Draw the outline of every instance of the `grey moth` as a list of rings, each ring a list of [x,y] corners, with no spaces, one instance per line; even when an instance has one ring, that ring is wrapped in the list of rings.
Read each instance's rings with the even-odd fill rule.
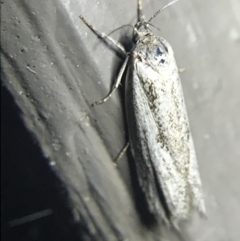
[[[142,13],[141,1],[138,0],[138,10],[139,14],[137,23],[133,28],[133,37],[135,44],[131,51],[127,53],[122,45],[107,35],[99,32],[81,16],[80,17],[85,23],[90,28],[99,36],[109,40],[125,54],[126,58],[110,94],[101,101],[96,102],[96,104],[102,103],[108,100],[108,99],[120,84],[124,72],[126,71],[125,94],[126,112],[128,127],[130,148],[135,161],[140,186],[143,192],[150,212],[156,216],[158,216],[167,223],[177,227],[180,220],[188,219],[195,209],[201,214],[205,214],[205,206],[203,198],[201,181],[198,169],[197,161],[186,109],[179,75],[173,51],[169,43],[164,39],[153,34],[149,27],[151,20],[164,9],[176,1],[171,2],[167,5],[155,13],[148,21],[144,21]]]

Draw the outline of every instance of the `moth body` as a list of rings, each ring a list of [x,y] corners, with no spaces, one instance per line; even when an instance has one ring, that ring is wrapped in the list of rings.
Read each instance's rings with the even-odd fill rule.
[[[129,58],[125,89],[126,93],[126,106],[130,145],[131,150],[136,164],[140,186],[145,194],[149,209],[154,215],[160,215],[167,223],[169,222],[177,226],[178,222],[182,219],[187,219],[195,208],[201,213],[205,213],[205,208],[202,193],[201,182],[197,166],[197,162],[185,105],[184,99],[177,67],[172,49],[169,43],[164,39],[153,35],[149,29],[139,31],[136,45],[130,54]]]

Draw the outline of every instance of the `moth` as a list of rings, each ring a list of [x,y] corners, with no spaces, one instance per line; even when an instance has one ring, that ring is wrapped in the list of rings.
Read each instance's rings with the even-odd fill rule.
[[[167,223],[177,227],[180,220],[188,219],[195,209],[201,214],[205,214],[205,206],[202,192],[202,188],[195,151],[186,109],[179,75],[173,51],[169,43],[164,39],[153,34],[149,27],[151,20],[157,16],[162,10],[178,0],[171,2],[159,10],[146,22],[142,13],[142,5],[141,0],[138,0],[138,21],[133,28],[133,40],[135,45],[129,53],[126,53],[124,47],[109,36],[99,32],[81,16],[80,17],[89,28],[99,36],[110,41],[124,53],[126,57],[115,84],[108,96],[94,104],[106,102],[119,85],[121,81],[123,74],[126,70],[125,94],[126,112],[128,127],[130,148],[136,164],[139,184],[145,196],[149,211],[153,214],[159,217]]]

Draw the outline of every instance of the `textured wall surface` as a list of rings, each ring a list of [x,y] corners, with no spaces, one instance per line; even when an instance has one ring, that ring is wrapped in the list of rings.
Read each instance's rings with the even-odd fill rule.
[[[3,206],[4,234],[10,240],[19,240],[19,235],[25,240],[66,240],[64,234],[72,240],[173,240],[215,241],[224,240],[238,241],[240,236],[240,188],[240,148],[240,53],[240,4],[238,0],[194,0],[182,0],[163,11],[152,23],[162,31],[153,30],[156,34],[166,38],[172,45],[179,67],[187,70],[181,74],[182,83],[201,174],[208,215],[208,219],[201,219],[197,216],[189,223],[182,224],[181,236],[152,221],[146,212],[139,193],[133,162],[128,152],[116,167],[113,161],[127,141],[127,136],[123,102],[124,93],[121,87],[106,104],[92,107],[91,103],[106,96],[124,59],[89,30],[78,17],[81,13],[99,30],[107,33],[125,24],[133,25],[136,21],[136,1],[110,1],[79,0],[23,1],[2,1],[1,32],[1,77],[3,85],[3,145],[2,165],[3,169]],[[48,216],[14,226],[12,220],[46,209],[51,210]],[[164,5],[167,1],[145,0],[142,5],[147,18]],[[113,33],[112,37],[129,47],[132,31],[129,26]],[[40,192],[45,204],[34,205],[34,211],[25,200],[32,200],[31,203],[40,203],[40,199],[33,195]],[[20,115],[31,134],[28,138],[21,121],[16,122]],[[12,98],[18,107],[11,107]],[[44,232],[53,234],[47,238]],[[21,186],[22,178],[26,179]],[[57,237],[56,233],[64,233]]]

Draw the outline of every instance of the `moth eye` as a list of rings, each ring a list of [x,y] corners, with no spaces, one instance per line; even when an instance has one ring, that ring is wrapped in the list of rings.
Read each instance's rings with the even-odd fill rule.
[[[161,63],[163,64],[165,61],[164,59],[161,59],[160,62]]]

